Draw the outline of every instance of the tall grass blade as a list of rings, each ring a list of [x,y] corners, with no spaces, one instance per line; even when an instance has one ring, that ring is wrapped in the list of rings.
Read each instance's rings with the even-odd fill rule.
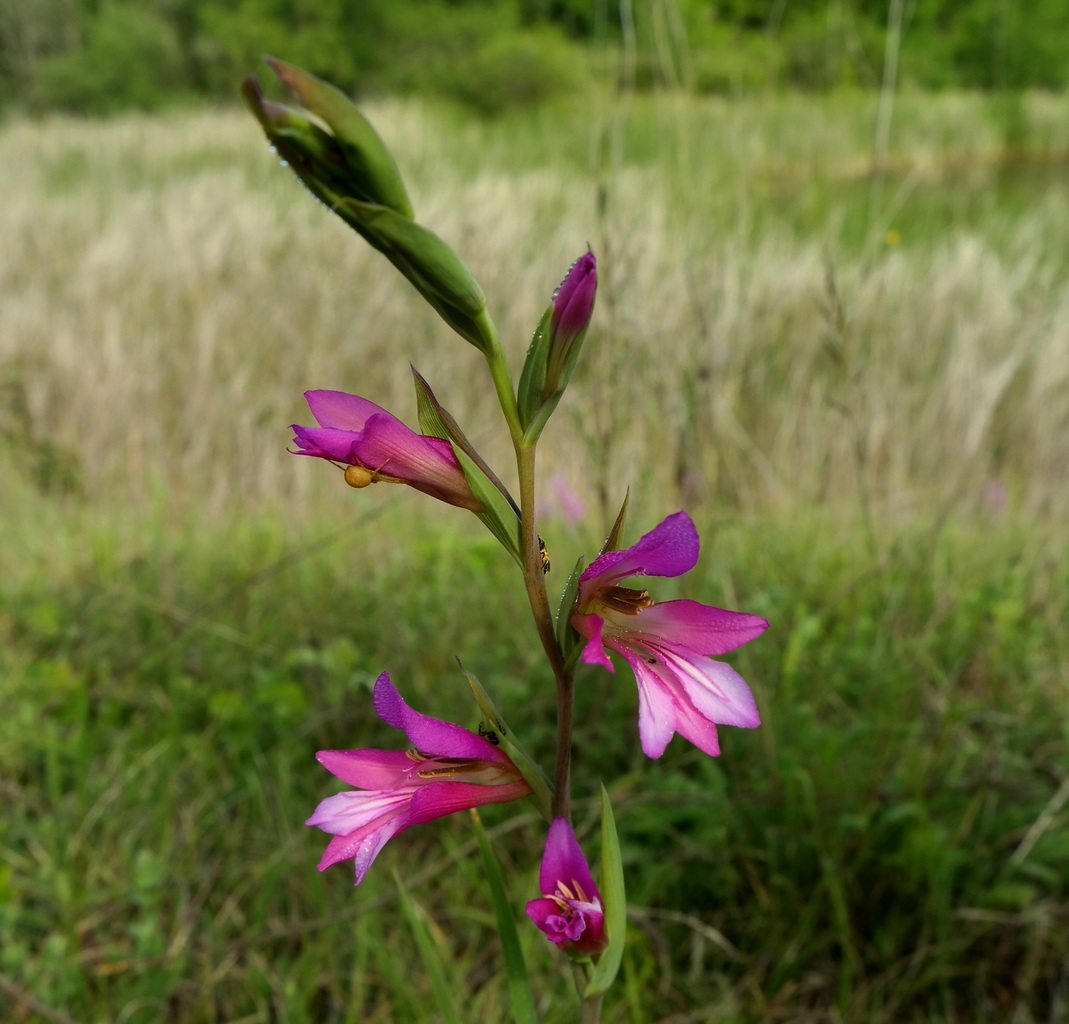
[[[626,941],[626,896],[620,848],[610,801],[605,786],[601,784],[602,827],[601,832],[601,874],[599,884],[605,907],[605,924],[609,944],[598,960],[584,994],[585,999],[603,993],[611,986],[619,969]]]
[[[425,910],[411,898],[399,875],[394,871],[394,879],[400,898],[402,910],[414,937],[434,992],[437,1006],[447,1024],[464,1024],[458,1010],[454,994],[447,980],[443,962],[428,924]]]
[[[495,913],[507,974],[512,1016],[515,1024],[537,1024],[538,1018],[525,961],[499,865],[494,855],[477,810],[472,809],[471,814]]]

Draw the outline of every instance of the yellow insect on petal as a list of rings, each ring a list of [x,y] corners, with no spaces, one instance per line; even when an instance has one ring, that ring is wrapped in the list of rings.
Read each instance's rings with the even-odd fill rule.
[[[369,485],[375,481],[375,474],[371,471],[362,466],[350,465],[345,468],[344,476],[345,482],[350,486],[354,488],[363,488]]]

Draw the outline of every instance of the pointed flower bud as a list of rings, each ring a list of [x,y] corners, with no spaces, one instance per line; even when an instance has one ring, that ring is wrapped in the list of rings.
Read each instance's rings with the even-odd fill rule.
[[[372,245],[386,256],[455,331],[485,353],[492,343],[485,311],[486,299],[475,278],[452,249],[434,233],[390,209],[377,204],[346,198],[334,203],[334,211]]]
[[[339,89],[294,66],[268,57],[267,62],[307,110],[326,126],[327,130],[301,112],[265,99],[254,76],[243,82],[241,94],[279,155],[285,160],[310,192],[392,262],[451,327],[483,352],[489,351],[497,339],[485,310],[485,298],[476,280],[454,251],[435,234],[414,222],[412,205],[393,157],[369,122]]]
[[[566,385],[576,362],[593,311],[597,282],[595,257],[589,250],[573,264],[554,297],[549,329],[550,335],[545,384],[542,397],[547,398]]]

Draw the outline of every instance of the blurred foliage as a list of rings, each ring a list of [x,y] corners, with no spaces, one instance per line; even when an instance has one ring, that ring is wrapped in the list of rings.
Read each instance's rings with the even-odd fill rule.
[[[256,69],[263,52],[276,53],[352,91],[413,91],[453,98],[487,114],[540,101],[574,87],[577,67],[594,67],[604,74],[623,66],[629,87],[684,86],[707,92],[736,92],[779,87],[825,90],[847,86],[875,87],[881,80],[888,12],[887,0],[719,0],[640,0],[625,5],[613,0],[145,0],[7,0],[0,8],[0,99],[38,108],[97,114],[128,108],[152,109],[191,97],[231,98],[238,80]],[[902,81],[922,88],[1064,88],[1069,74],[1064,52],[1069,33],[1069,7],[1061,0],[1039,0],[1024,6],[997,0],[929,0],[904,4],[899,67]]]

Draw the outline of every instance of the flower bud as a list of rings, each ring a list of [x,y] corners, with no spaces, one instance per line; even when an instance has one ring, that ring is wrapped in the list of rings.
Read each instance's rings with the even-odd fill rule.
[[[547,398],[566,385],[576,362],[593,311],[597,282],[595,257],[589,250],[573,264],[554,297],[549,328],[550,334],[546,374],[543,390],[543,398]]]
[[[597,283],[595,256],[588,251],[573,264],[535,330],[521,373],[517,396],[518,405],[526,443],[534,443],[560,400],[577,364],[593,309]]]
[[[321,138],[311,161],[289,159],[299,177],[319,196],[323,186],[337,197],[347,197],[388,207],[408,219],[413,217],[411,202],[392,156],[370,123],[340,90],[292,65],[267,57],[266,61],[307,110],[321,118],[331,132],[325,132],[294,111],[288,111],[289,116],[285,124],[279,123],[273,112],[288,109],[264,100],[255,79],[247,80],[242,90],[245,99],[273,143],[278,147],[277,133],[295,130],[294,121],[315,129],[330,145],[323,147]],[[300,144],[307,144],[307,129],[300,131]],[[326,160],[318,159],[324,149],[330,151]]]
[[[394,160],[371,125],[341,91],[298,68],[272,58],[266,60],[309,112],[326,124],[328,132],[299,111],[265,99],[255,78],[247,78],[240,91],[281,158],[289,164],[308,190],[393,263],[449,325],[481,351],[488,352],[497,341],[485,307],[485,297],[470,271],[442,239],[414,222],[411,204]]]

